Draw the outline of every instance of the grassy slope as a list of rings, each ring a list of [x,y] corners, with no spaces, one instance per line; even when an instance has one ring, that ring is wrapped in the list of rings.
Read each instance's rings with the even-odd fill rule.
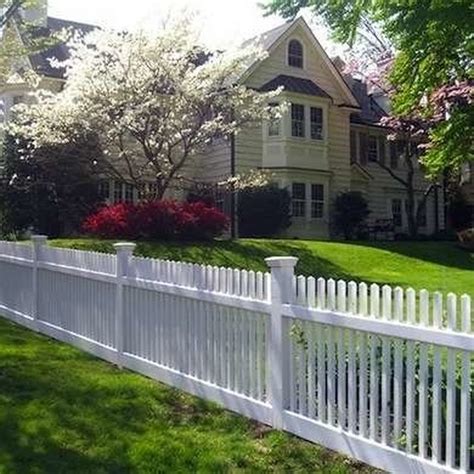
[[[198,399],[128,371],[122,371],[111,365],[93,358],[73,348],[38,335],[0,319],[0,473],[16,474],[33,473],[88,473],[231,472],[315,472],[336,473],[369,472],[369,468],[289,435],[271,430]]]
[[[144,256],[164,258],[216,265],[257,270],[265,270],[264,257],[278,255],[293,255],[299,257],[298,271],[307,275],[349,279],[410,287],[447,292],[466,293],[474,295],[474,254],[459,249],[451,242],[372,242],[346,243],[315,241],[283,240],[259,240],[244,239],[234,242],[225,241],[205,244],[159,243],[139,243],[136,253]],[[112,252],[112,242],[88,239],[63,240],[53,241],[52,245]]]

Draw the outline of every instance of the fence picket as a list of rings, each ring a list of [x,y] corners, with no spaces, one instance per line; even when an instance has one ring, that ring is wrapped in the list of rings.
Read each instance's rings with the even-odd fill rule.
[[[471,439],[471,426],[472,420],[470,391],[471,393],[471,354],[467,351],[462,351],[461,358],[461,385],[460,436],[459,454],[460,458],[460,470],[467,473],[470,469]],[[469,296],[465,294],[461,296],[461,330],[466,333],[470,333],[471,329],[471,300]]]
[[[447,374],[446,416],[446,464],[450,467],[455,467],[456,447],[456,418],[455,414],[456,408],[456,382],[455,378],[456,366],[456,352],[452,348],[448,349]],[[456,326],[456,307],[457,305],[456,296],[451,293],[447,295],[447,310],[448,330],[455,330]]]
[[[400,447],[401,443],[403,410],[402,406],[403,402],[403,347],[401,339],[397,338],[394,342],[394,383],[393,387],[394,407],[394,414],[393,421],[394,425],[393,432],[393,443],[395,447]],[[403,322],[403,289],[399,287],[394,289],[394,321]]]
[[[424,458],[427,456],[428,414],[428,406],[427,402],[428,392],[427,382],[428,374],[428,348],[426,344],[421,344],[419,354],[420,352],[419,359],[419,404],[418,427],[418,443],[419,447],[418,451],[420,456]],[[420,305],[419,303],[420,315],[419,320],[421,325],[426,327],[429,323],[429,293],[425,290],[421,290],[420,293]]]
[[[338,411],[337,415],[338,425],[343,428],[346,428],[347,414],[346,373],[346,358],[345,335],[345,330],[342,328],[337,328],[336,332],[337,336],[338,357],[337,366],[337,403]],[[337,310],[341,312],[346,312],[346,283],[340,279],[337,283]]]
[[[348,339],[348,382],[347,386],[348,398],[348,428],[351,433],[355,433],[356,431],[357,408],[356,403],[357,397],[353,395],[357,393],[357,357],[355,347],[355,340],[358,335],[354,332],[350,332]],[[352,281],[348,283],[348,309],[350,314],[355,315],[357,314],[357,284]]]
[[[379,337],[376,335],[370,335],[370,402],[369,406],[370,430],[370,438],[377,442],[379,435],[379,371],[377,354],[379,345]],[[380,296],[379,286],[373,283],[370,287],[370,314],[372,318],[379,318]]]

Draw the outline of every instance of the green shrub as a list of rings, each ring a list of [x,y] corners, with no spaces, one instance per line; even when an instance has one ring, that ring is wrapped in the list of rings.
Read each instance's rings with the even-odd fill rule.
[[[291,199],[288,190],[278,188],[275,184],[263,187],[245,190],[240,192],[238,196],[238,215],[239,235],[242,237],[270,237],[275,235],[288,228],[291,223],[290,214],[290,207]]]
[[[363,233],[364,223],[370,213],[367,201],[360,192],[350,191],[337,195],[335,202],[335,216],[334,214],[335,229],[337,234],[341,234],[347,240],[357,238]]]
[[[449,221],[452,227],[455,231],[459,231],[470,228],[472,224],[472,217],[473,213],[472,206],[469,205],[464,195],[459,191],[451,197],[448,208],[448,215]]]

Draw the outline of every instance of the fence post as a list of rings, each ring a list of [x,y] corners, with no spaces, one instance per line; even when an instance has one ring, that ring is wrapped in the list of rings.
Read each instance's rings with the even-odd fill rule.
[[[33,256],[32,279],[32,306],[31,310],[32,312],[31,317],[35,322],[38,318],[39,292],[38,285],[38,263],[42,258],[42,247],[47,246],[47,236],[43,235],[32,235],[31,239],[33,246]]]
[[[115,318],[116,349],[117,351],[117,365],[122,368],[123,364],[122,361],[123,357],[125,337],[124,330],[124,319],[125,315],[124,308],[124,302],[123,289],[126,277],[130,275],[130,263],[136,244],[132,243],[116,243],[114,246],[117,256],[117,275],[116,295]]]
[[[264,259],[271,271],[271,285],[270,289],[271,309],[270,333],[267,356],[267,372],[269,376],[268,383],[272,413],[272,426],[277,429],[283,429],[283,413],[288,401],[288,365],[289,341],[285,340],[282,311],[282,304],[293,303],[295,298],[294,275],[294,269],[298,260],[296,257],[271,257]]]

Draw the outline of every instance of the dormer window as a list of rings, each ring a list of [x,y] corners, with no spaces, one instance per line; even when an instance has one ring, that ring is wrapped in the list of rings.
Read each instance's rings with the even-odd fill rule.
[[[288,47],[288,65],[294,67],[303,68],[303,47],[301,43],[297,40],[294,39],[289,42]]]

